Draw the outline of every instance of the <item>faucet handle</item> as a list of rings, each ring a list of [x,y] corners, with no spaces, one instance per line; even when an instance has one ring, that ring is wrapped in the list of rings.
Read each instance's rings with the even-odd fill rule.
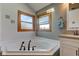
[[[75,32],[74,30],[74,35],[79,35],[79,31],[77,29]]]
[[[34,51],[34,48],[37,46],[32,46],[32,51]]]

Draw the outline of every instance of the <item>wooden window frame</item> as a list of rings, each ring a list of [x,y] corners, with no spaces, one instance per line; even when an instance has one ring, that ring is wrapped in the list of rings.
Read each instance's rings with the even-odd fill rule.
[[[31,31],[35,31],[35,16],[22,11],[18,10],[18,32],[26,32]],[[33,28],[34,29],[22,29],[21,26],[21,14],[29,16],[33,17],[32,18],[32,20],[33,24],[32,22]]]
[[[48,22],[49,20],[49,29],[48,30],[46,29],[44,30],[39,28],[40,25],[38,23],[38,30],[40,31],[44,31],[51,32],[52,30],[52,25],[51,27],[52,23],[52,12],[49,13],[45,12],[40,14],[36,17],[38,17],[38,22],[39,20],[39,18],[45,15],[49,17]]]

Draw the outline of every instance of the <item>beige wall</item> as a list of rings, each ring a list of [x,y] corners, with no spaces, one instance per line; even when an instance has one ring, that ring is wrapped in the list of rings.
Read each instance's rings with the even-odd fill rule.
[[[0,41],[1,39],[1,3],[0,5]]]
[[[60,4],[56,3],[58,4],[53,4],[49,7],[38,12],[39,13],[40,13],[46,10],[47,9],[51,8],[51,7],[55,9],[55,12],[52,13],[52,32],[42,32],[38,31],[38,36],[40,36],[53,39],[58,39],[59,34],[60,34],[65,31],[66,27],[67,14],[67,10],[68,4]],[[64,29],[62,30],[58,30],[56,24],[57,21],[60,16],[62,16],[64,18],[65,24]]]

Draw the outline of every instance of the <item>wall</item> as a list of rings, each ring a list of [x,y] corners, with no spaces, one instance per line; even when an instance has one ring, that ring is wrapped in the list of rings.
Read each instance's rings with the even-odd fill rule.
[[[2,5],[2,9],[1,7],[2,11],[1,9],[2,15],[1,13],[2,18],[0,19],[2,24],[2,29],[1,27],[2,32],[1,30],[2,34],[1,33],[2,37],[1,40],[2,46],[11,45],[8,43],[13,43],[14,45],[16,41],[22,42],[23,41],[31,39],[35,36],[35,32],[17,32],[17,17],[18,13],[17,15],[17,10],[20,10],[24,12],[29,13],[34,15],[33,11],[30,9],[29,8],[26,4],[22,4],[18,3],[20,4],[15,3],[17,4],[11,3],[7,3],[9,4],[5,3],[0,5]],[[9,15],[10,17],[10,19],[6,19],[6,17],[4,16]],[[11,20],[15,21],[15,23],[11,23]],[[21,44],[21,43],[20,42],[20,44]],[[20,46],[19,45],[19,47],[20,47]]]
[[[0,41],[1,39],[1,11],[0,13]],[[1,3],[0,5],[0,12],[1,10]]]
[[[38,14],[46,10],[46,9],[53,8],[55,9],[55,12],[52,13],[52,32],[42,32],[38,31],[37,34],[39,36],[40,36],[52,39],[58,39],[58,37],[61,32],[62,31],[65,29],[65,28],[62,30],[61,30],[58,29],[56,23],[57,25],[57,21],[60,16],[62,16],[63,17],[65,22],[66,22],[66,20],[67,16],[66,18],[67,10],[68,5],[66,4],[60,4],[56,3],[58,4],[53,4],[45,8],[44,8],[37,13]],[[65,25],[64,27],[66,27]]]

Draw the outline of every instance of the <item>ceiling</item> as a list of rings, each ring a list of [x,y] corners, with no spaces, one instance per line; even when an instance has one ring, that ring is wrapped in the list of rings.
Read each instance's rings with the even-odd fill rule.
[[[28,3],[27,5],[35,12],[36,12],[45,7],[48,5],[52,4],[50,3]]]

